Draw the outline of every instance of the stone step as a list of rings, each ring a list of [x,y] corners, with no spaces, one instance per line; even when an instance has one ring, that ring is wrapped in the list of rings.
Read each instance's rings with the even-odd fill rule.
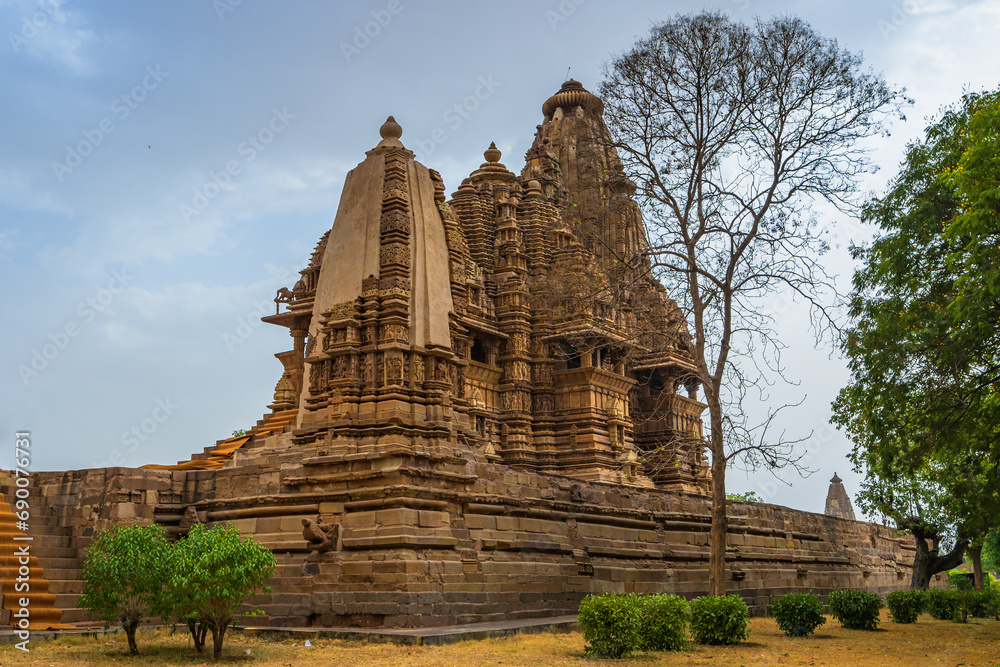
[[[76,608],[62,609],[62,623],[68,623],[87,622],[92,620],[88,610]]]
[[[41,560],[54,559],[58,559],[81,560],[81,555],[76,548],[49,545],[47,538],[44,544],[32,544],[31,549],[31,554],[37,557]]]
[[[54,568],[50,569],[46,568],[44,570],[45,576],[50,582],[54,580],[79,580],[81,576],[81,570],[78,568]]]
[[[45,547],[49,548],[53,547],[60,548],[69,548],[70,544],[70,537],[63,535],[33,535],[34,539],[28,543],[33,546],[36,542]],[[7,533],[0,533],[0,547],[4,548],[15,545],[11,538],[16,535],[23,535],[23,533],[5,532]],[[25,542],[18,542],[19,546]]]
[[[84,582],[80,579],[58,580],[49,579],[49,592],[56,594],[82,594],[84,586]]]
[[[78,601],[81,596],[81,593],[59,593],[55,594],[55,605],[56,607],[64,610],[73,609],[78,607]]]

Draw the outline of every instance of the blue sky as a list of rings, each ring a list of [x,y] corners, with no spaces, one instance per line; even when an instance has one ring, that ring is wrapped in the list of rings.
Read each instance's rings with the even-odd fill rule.
[[[604,62],[673,13],[716,7],[743,21],[790,12],[855,52],[916,100],[908,120],[869,144],[881,169],[865,186],[877,191],[896,170],[906,141],[920,135],[928,117],[969,89],[996,88],[999,69],[1000,1],[917,0],[894,2],[623,2],[536,0],[532,2],[263,2],[258,0],[145,3],[5,1],[0,1],[0,275],[7,288],[0,351],[0,429],[13,452],[14,431],[31,430],[35,470],[175,462],[254,422],[264,414],[282,365],[271,356],[291,347],[285,330],[259,323],[278,287],[291,285],[320,235],[331,226],[345,175],[377,143],[379,125],[392,113],[403,127],[403,142],[442,174],[450,192],[482,161],[482,151],[495,140],[511,170],[519,173],[545,99],[558,89],[567,72],[596,91]],[[827,424],[830,401],[846,379],[844,364],[826,349],[814,349],[801,306],[777,300],[781,330],[789,345],[784,361],[800,386],[774,390],[771,401],[805,400],[782,424],[795,436],[812,432],[810,465],[819,472],[790,486],[733,471],[727,485],[733,490],[756,490],[773,502],[821,512],[828,480],[836,470],[853,493],[858,485],[845,459],[848,443]],[[852,221],[833,219],[843,245],[871,233]],[[843,247],[826,258],[846,286],[852,269]]]

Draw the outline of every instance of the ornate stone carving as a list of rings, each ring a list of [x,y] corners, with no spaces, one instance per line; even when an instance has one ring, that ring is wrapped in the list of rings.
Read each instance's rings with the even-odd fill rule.
[[[384,211],[381,216],[380,226],[380,230],[382,234],[397,232],[402,234],[409,235],[411,228],[411,222],[409,212],[401,210],[391,210],[389,211]]]
[[[319,554],[331,551],[336,550],[339,531],[339,525],[333,524],[319,523],[310,519],[302,518],[303,532],[303,538],[307,541],[308,550],[317,552]]]
[[[380,264],[384,266],[393,264],[408,267],[410,266],[410,247],[401,243],[389,243],[382,246],[380,250]]]
[[[387,357],[386,364],[386,384],[401,384],[403,379],[403,362],[399,353],[392,353]]]
[[[196,509],[193,505],[187,506],[179,524],[180,533],[185,536],[190,530],[192,526],[203,523]]]

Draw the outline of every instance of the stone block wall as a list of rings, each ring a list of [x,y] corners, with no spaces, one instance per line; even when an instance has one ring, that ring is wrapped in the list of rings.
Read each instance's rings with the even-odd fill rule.
[[[186,508],[194,507],[202,523],[230,521],[274,550],[280,563],[271,594],[256,597],[250,604],[265,611],[264,623],[276,626],[366,626],[411,627],[572,614],[585,594],[606,592],[675,593],[689,598],[707,593],[709,510],[707,497],[579,480],[457,458],[381,454],[377,457],[304,457],[284,434],[271,444],[290,445],[262,449],[229,468],[216,471],[167,471],[119,468],[34,474],[34,483],[53,524],[61,526],[80,555],[97,531],[116,521],[158,521],[176,533]],[[885,527],[766,504],[731,503],[726,576],[728,590],[744,597],[754,613],[765,613],[771,596],[795,590],[810,590],[823,595],[836,588],[864,588],[881,593],[908,586],[913,553],[912,538]],[[311,556],[301,533],[303,517],[340,525],[335,551]]]

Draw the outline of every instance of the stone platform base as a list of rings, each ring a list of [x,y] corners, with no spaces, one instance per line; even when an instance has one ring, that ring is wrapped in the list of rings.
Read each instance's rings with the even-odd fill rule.
[[[282,640],[291,637],[306,639],[343,639],[406,645],[444,645],[462,641],[506,637],[523,634],[570,632],[580,629],[576,615],[466,624],[449,626],[409,629],[363,628],[315,629],[291,628],[287,629],[266,627],[262,628],[248,627],[241,630],[244,634]]]

